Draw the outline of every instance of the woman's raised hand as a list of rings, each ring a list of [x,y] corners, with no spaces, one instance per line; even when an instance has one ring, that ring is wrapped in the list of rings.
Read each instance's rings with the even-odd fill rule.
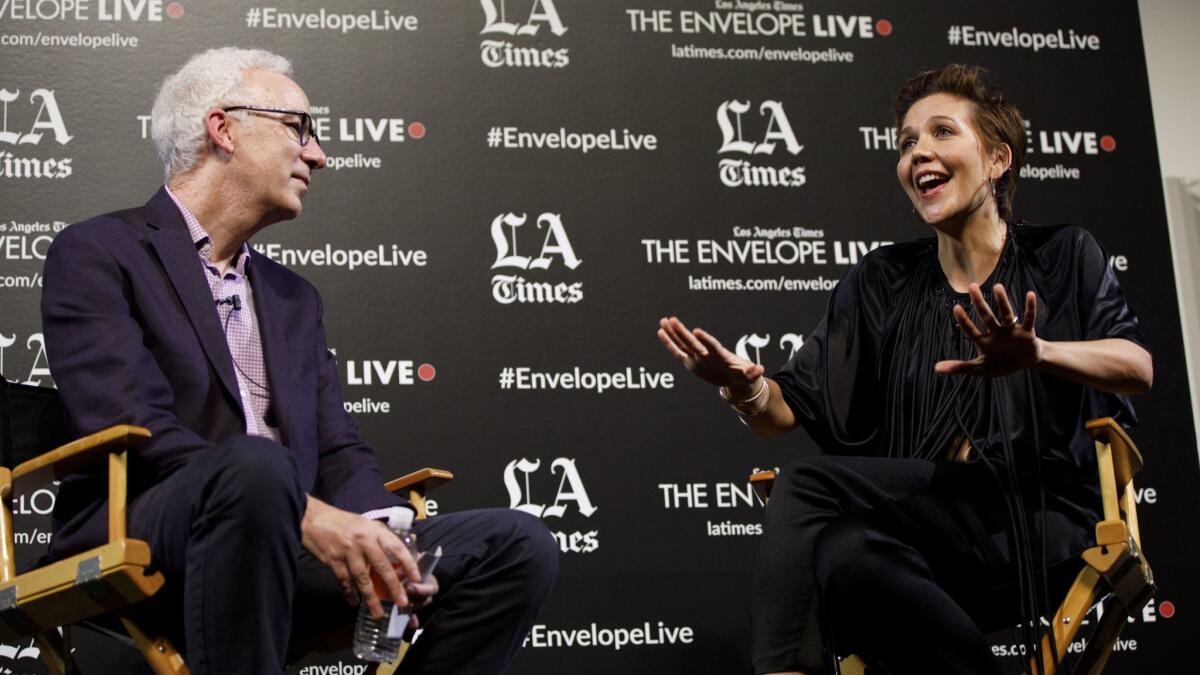
[[[737,390],[748,390],[763,374],[764,368],[727,350],[716,338],[699,328],[689,329],[676,317],[662,318],[656,335],[670,353],[691,372],[711,384],[730,388],[736,394]]]
[[[988,306],[977,283],[971,283],[968,292],[983,327],[978,326],[971,320],[961,305],[956,304],[952,310],[957,323],[977,347],[977,356],[969,361],[957,360],[942,360],[935,365],[935,372],[942,374],[964,374],[986,376],[1004,376],[1023,369],[1036,367],[1042,359],[1042,342],[1036,337],[1035,328],[1037,309],[1037,299],[1033,290],[1026,294],[1023,318],[1017,317],[1002,285],[996,284],[993,289],[999,316]]]

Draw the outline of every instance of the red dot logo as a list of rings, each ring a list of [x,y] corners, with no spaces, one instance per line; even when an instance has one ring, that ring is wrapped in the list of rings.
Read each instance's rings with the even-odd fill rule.
[[[893,25],[888,19],[879,19],[875,25],[876,32],[882,36],[887,36],[891,34],[893,30]]]
[[[172,2],[166,6],[166,13],[170,18],[177,19],[184,15],[184,8],[180,2]]]
[[[417,372],[418,378],[423,381],[426,382],[432,381],[436,376],[436,370],[434,366],[428,363],[423,363],[418,367]]]
[[[424,137],[426,133],[426,128],[424,124],[420,122],[413,122],[409,124],[408,129],[409,136],[415,139],[420,139]]]
[[[1100,147],[1107,152],[1113,152],[1116,148],[1117,144],[1115,138],[1110,135],[1103,135],[1100,140]]]
[[[1175,615],[1176,609],[1172,601],[1163,601],[1158,603],[1157,610],[1160,617],[1167,618],[1171,618]]]

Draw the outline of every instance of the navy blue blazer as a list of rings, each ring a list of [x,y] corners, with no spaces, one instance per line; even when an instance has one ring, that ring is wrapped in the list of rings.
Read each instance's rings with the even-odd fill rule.
[[[148,428],[153,435],[130,459],[130,498],[176,471],[185,471],[190,459],[231,435],[244,433],[245,421],[232,361],[210,290],[182,214],[163,188],[142,207],[107,214],[70,226],[57,235],[45,259],[42,310],[48,365],[78,434],[90,433],[123,422]],[[327,347],[319,293],[307,280],[253,250],[248,268],[273,400],[272,411],[284,444],[294,456],[301,485],[310,494],[342,509],[358,512],[403,503],[384,489],[375,454],[358,434],[356,423],[344,409],[336,362]],[[105,472],[70,475],[59,488],[51,553],[58,558],[103,543],[107,538]]]

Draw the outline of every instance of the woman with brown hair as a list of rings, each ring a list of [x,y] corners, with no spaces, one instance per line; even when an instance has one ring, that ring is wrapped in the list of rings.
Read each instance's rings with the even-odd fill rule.
[[[822,321],[783,369],[768,379],[761,366],[737,357],[703,329],[689,329],[675,317],[662,319],[657,337],[687,369],[714,386],[754,432],[771,437],[802,425],[824,452],[787,464],[776,482],[766,513],[754,584],[752,648],[756,673],[827,673],[832,645],[867,657],[892,673],[1001,673],[1001,667],[981,632],[1045,616],[1061,583],[1058,566],[1089,546],[1099,507],[1092,444],[1082,427],[1086,419],[1109,416],[1131,425],[1135,416],[1126,394],[1145,392],[1152,382],[1152,362],[1144,338],[1100,247],[1086,231],[1072,226],[1042,227],[1012,221],[1012,205],[1026,137],[1021,116],[976,66],[952,65],[919,74],[904,85],[895,104],[899,151],[897,176],[917,215],[933,229],[934,237],[878,248],[856,265],[837,286]]]

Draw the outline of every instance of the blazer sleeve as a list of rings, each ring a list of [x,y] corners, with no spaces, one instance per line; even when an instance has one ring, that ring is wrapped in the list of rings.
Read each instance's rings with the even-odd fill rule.
[[[318,293],[316,330],[318,369],[317,376],[318,468],[314,496],[344,510],[361,513],[384,507],[402,504],[406,501],[385,490],[375,451],[359,436],[357,423],[345,409],[340,388],[337,362],[329,350],[323,325],[323,307]]]

